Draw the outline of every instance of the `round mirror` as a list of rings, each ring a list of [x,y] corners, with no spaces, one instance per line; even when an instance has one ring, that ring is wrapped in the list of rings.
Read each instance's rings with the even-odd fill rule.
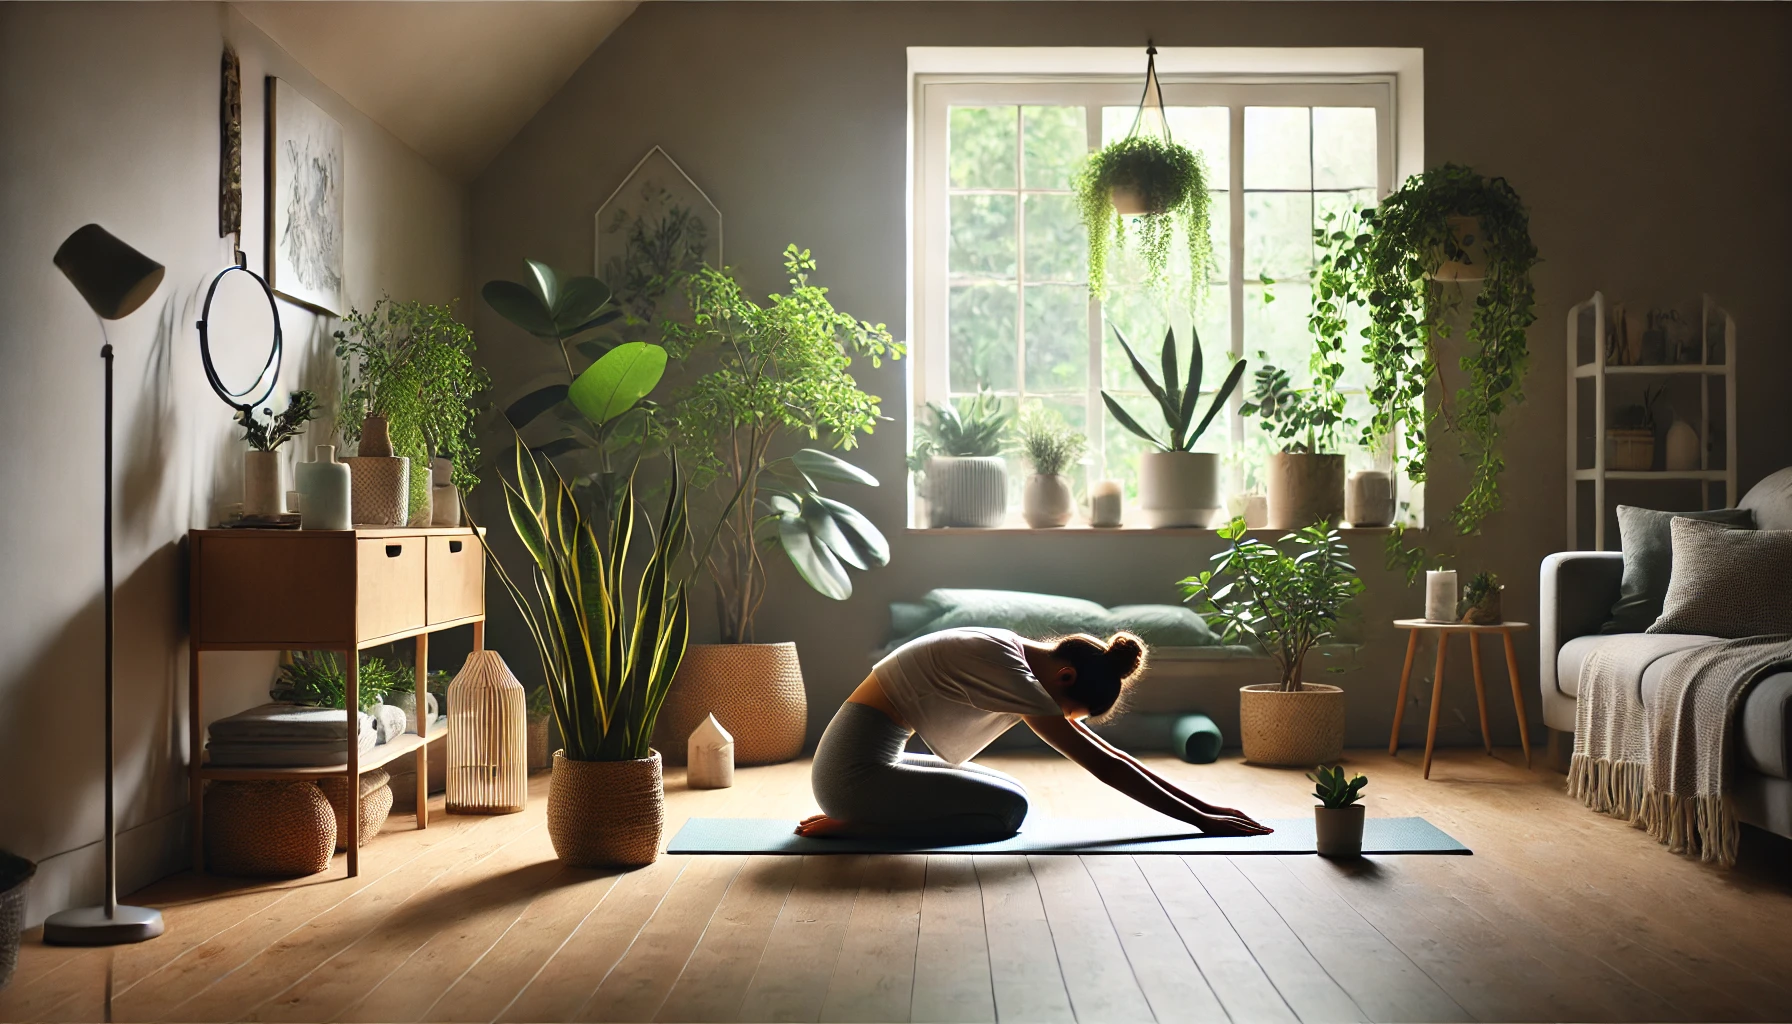
[[[257,406],[272,393],[279,373],[283,346],[281,328],[273,294],[263,278],[242,266],[231,266],[216,274],[208,287],[198,326],[201,351],[208,380],[219,397],[236,409]]]

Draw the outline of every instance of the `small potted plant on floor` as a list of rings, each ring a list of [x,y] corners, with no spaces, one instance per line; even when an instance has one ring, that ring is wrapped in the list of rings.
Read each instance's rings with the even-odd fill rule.
[[[1185,379],[1181,376],[1173,330],[1167,331],[1160,356],[1164,381],[1157,381],[1139,359],[1118,325],[1112,325],[1116,336],[1127,355],[1136,376],[1158,406],[1166,427],[1162,437],[1144,429],[1113,395],[1104,390],[1101,395],[1108,410],[1122,426],[1157,449],[1141,456],[1139,500],[1147,527],[1209,527],[1225,506],[1220,493],[1220,455],[1192,451],[1237,386],[1247,366],[1244,360],[1236,361],[1198,423],[1193,420],[1200,401],[1204,367],[1199,335],[1193,336]]]
[[[248,516],[271,516],[287,512],[278,449],[304,429],[305,424],[317,417],[315,393],[307,390],[293,392],[285,409],[276,416],[271,407],[261,410],[270,419],[265,423],[249,408],[240,408],[237,419],[250,450],[245,452],[243,515]]]
[[[996,527],[1005,523],[1008,506],[1008,474],[1003,452],[1008,443],[1014,416],[1002,398],[981,389],[975,396],[942,405],[927,404],[927,419],[921,423],[923,435],[916,445],[915,460],[925,466],[925,491],[931,527]]]
[[[1029,526],[1035,528],[1061,527],[1068,523],[1075,509],[1075,501],[1070,481],[1062,474],[1081,458],[1087,443],[1085,435],[1071,428],[1058,414],[1034,409],[1021,420],[1021,449],[1033,468],[1034,474],[1027,480],[1023,494],[1023,514]]]
[[[1361,792],[1368,782],[1367,777],[1359,773],[1347,779],[1341,766],[1321,766],[1307,777],[1315,783],[1314,795],[1319,801],[1314,810],[1315,818],[1316,853],[1329,857],[1355,857],[1361,855],[1365,809],[1359,801]]]
[[[1241,518],[1222,528],[1219,535],[1232,545],[1212,558],[1214,567],[1179,582],[1186,596],[1211,623],[1217,623],[1226,643],[1255,643],[1276,662],[1280,681],[1241,688],[1240,733],[1246,761],[1269,765],[1302,766],[1335,761],[1343,754],[1345,700],[1339,687],[1306,681],[1309,655],[1331,636],[1343,607],[1363,589],[1340,533],[1321,522],[1286,535],[1274,545],[1249,537]]]

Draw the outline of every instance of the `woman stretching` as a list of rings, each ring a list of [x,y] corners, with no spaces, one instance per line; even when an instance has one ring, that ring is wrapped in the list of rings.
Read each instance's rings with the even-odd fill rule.
[[[822,812],[802,821],[795,831],[804,836],[900,837],[950,845],[993,841],[1017,833],[1029,809],[1023,784],[1004,773],[968,761],[996,738],[1021,720],[1050,745],[1109,786],[1150,808],[1215,835],[1254,835],[1272,831],[1237,810],[1212,805],[1178,788],[1091,731],[1085,722],[1114,713],[1142,666],[1145,651],[1138,637],[1122,631],[1105,642],[1084,634],[1041,644],[1004,629],[957,628],[931,634],[905,644],[878,663],[846,701],[824,732],[812,765],[812,789]],[[918,733],[935,755],[904,752],[910,733]]]

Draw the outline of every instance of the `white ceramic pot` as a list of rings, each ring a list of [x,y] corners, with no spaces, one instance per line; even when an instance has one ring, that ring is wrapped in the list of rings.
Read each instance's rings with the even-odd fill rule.
[[[999,456],[977,457],[935,456],[929,459],[926,471],[930,524],[934,527],[994,527],[1002,525],[1007,515],[1008,486],[1006,462]]]
[[[1700,469],[1700,441],[1698,431],[1685,421],[1677,418],[1667,432],[1665,440],[1665,469],[1671,471],[1687,471]]]
[[[1314,807],[1316,844],[1316,852],[1321,856],[1346,858],[1360,856],[1361,852],[1365,814],[1365,806],[1358,803],[1339,808],[1330,808],[1320,805]]]
[[[263,516],[283,514],[286,510],[284,499],[285,489],[282,485],[280,452],[251,450],[244,453],[244,477],[243,514],[247,516]]]
[[[351,501],[351,476],[349,467],[335,461],[333,445],[317,445],[314,461],[299,464],[294,471],[301,498],[301,528],[307,530],[346,530],[352,528]]]
[[[457,487],[452,484],[452,462],[448,459],[438,457],[431,462],[431,493],[432,515],[430,526],[439,527],[457,527],[461,525],[461,512]]]
[[[1150,452],[1141,456],[1139,506],[1146,525],[1150,527],[1210,527],[1224,507],[1219,484],[1220,455],[1209,453],[1186,452]]]
[[[1282,691],[1279,683],[1247,685],[1240,690],[1240,735],[1245,759],[1251,763],[1305,768],[1337,762],[1343,755],[1345,707],[1343,690],[1328,684],[1303,683],[1301,690]]]
[[[1074,497],[1068,480],[1060,474],[1044,475],[1036,474],[1028,478],[1023,493],[1023,515],[1029,526],[1035,528],[1049,528],[1062,527],[1070,521],[1075,507]]]
[[[1346,481],[1344,521],[1358,527],[1384,527],[1392,524],[1395,514],[1395,500],[1392,474],[1383,471],[1368,470],[1349,473]]]
[[[1291,453],[1282,452],[1271,455],[1268,470],[1268,528],[1286,530],[1300,529],[1322,521],[1334,527],[1342,520],[1344,499],[1344,456],[1338,455]]]

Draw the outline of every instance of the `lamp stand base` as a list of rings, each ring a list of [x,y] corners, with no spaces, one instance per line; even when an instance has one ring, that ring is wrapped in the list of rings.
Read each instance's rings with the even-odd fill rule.
[[[101,946],[140,942],[162,935],[164,931],[163,915],[156,909],[119,905],[112,916],[108,916],[103,905],[68,909],[49,916],[43,925],[43,940],[46,944],[61,945]]]

